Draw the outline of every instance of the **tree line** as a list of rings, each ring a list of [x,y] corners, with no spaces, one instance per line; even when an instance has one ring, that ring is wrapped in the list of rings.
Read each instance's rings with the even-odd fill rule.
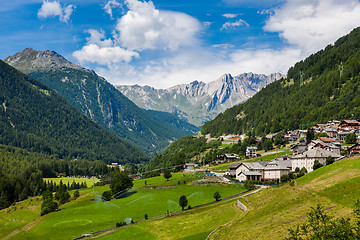
[[[51,182],[46,182],[42,179],[47,176],[47,178],[61,176],[98,176],[107,174],[114,170],[110,168],[102,161],[72,160],[60,159],[39,153],[32,153],[22,149],[3,145],[0,145],[0,209],[6,208],[15,201],[20,201],[32,196],[40,195],[47,189],[51,191],[56,191],[59,186]],[[83,183],[79,185],[73,183],[69,185],[69,189],[75,189],[87,186]]]

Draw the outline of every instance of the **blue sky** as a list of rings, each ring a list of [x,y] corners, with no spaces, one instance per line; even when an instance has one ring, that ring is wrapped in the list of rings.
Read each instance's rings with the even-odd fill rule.
[[[348,33],[354,28],[360,26],[360,0],[234,0],[183,0],[179,1],[163,0],[144,1],[132,0],[12,0],[0,4],[0,58],[4,58],[28,47],[38,50],[54,50],[71,61],[94,70],[113,84],[138,84],[164,88],[197,80],[208,82],[215,80],[225,73],[236,75],[245,72],[263,73],[267,74],[280,71],[286,74],[288,68],[296,62],[334,42],[338,38]]]

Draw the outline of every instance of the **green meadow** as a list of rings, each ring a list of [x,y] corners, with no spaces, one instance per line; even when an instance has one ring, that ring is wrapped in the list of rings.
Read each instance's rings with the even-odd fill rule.
[[[26,200],[9,208],[10,212],[0,211],[0,239],[71,239],[88,233],[115,226],[117,222],[130,222],[130,218],[137,223],[121,227],[96,235],[99,239],[150,239],[206,239],[210,232],[225,223],[232,222],[216,231],[211,235],[210,239],[280,239],[288,235],[288,229],[304,222],[311,207],[321,204],[328,214],[332,216],[353,217],[352,210],[356,199],[360,198],[360,158],[353,158],[340,161],[312,172],[296,180],[295,187],[287,184],[265,189],[253,195],[240,199],[249,208],[245,214],[236,206],[236,202],[240,197],[230,199],[182,212],[178,204],[179,196],[186,195],[191,206],[214,201],[213,195],[216,190],[224,197],[244,191],[243,185],[197,185],[191,184],[191,179],[201,178],[202,174],[174,174],[172,179],[166,182],[160,177],[139,180],[134,182],[136,188],[126,196],[106,202],[100,201],[100,195],[103,191],[108,190],[108,186],[96,187],[94,196],[91,189],[80,190],[80,198],[72,201],[62,206],[60,211],[39,218],[41,200],[39,197]],[[158,218],[154,217],[167,213],[169,210],[172,214]],[[186,184],[177,185],[178,181],[186,180]],[[146,183],[154,187],[142,188]],[[149,220],[144,220],[145,213],[149,216]]]
[[[81,183],[86,182],[87,186],[90,187],[93,185],[93,182],[97,183],[96,182],[100,181],[99,179],[95,178],[94,179],[86,178],[68,177],[60,177],[58,178],[44,178],[45,181],[48,182],[52,181],[54,183],[59,184],[61,180],[62,182],[62,183],[67,185],[68,183],[71,184],[74,180],[77,183]]]
[[[214,232],[209,239],[281,239],[288,235],[288,229],[304,222],[311,207],[321,204],[328,215],[351,217],[355,201],[360,198],[360,158],[353,158],[340,161],[328,166],[323,167],[296,180],[295,187],[287,184],[262,190],[259,193],[240,199],[248,208],[248,212],[239,218],[242,212],[236,205],[237,198],[215,204],[166,218],[148,221],[122,228],[117,229],[99,237],[106,240],[115,239],[120,239],[125,236],[135,239],[188,239],[205,239],[212,230],[234,219],[234,221]]]
[[[172,182],[177,184],[179,180],[187,182],[192,179],[196,179],[203,176],[184,174],[174,174],[174,180],[161,182],[161,177],[140,180],[134,182],[135,188],[121,198],[105,202],[101,200],[102,191],[109,190],[109,186],[95,187],[95,194],[92,193],[92,189],[84,189],[80,190],[80,198],[69,202],[61,206],[59,211],[40,217],[40,209],[41,197],[34,198],[33,202],[37,204],[32,210],[28,209],[24,206],[20,209],[14,209],[8,214],[4,210],[0,211],[0,226],[4,226],[10,222],[12,225],[7,227],[5,231],[1,231],[0,239],[12,233],[11,239],[69,239],[78,237],[85,233],[97,231],[106,228],[112,227],[119,222],[125,222],[130,223],[131,219],[136,222],[144,219],[145,213],[150,218],[169,213],[181,211],[178,201],[181,195],[187,196],[189,205],[194,206],[214,201],[213,194],[217,191],[224,197],[230,196],[245,191],[243,185],[199,185],[185,184],[170,186],[167,185]],[[157,182],[157,188],[138,188],[145,185],[145,181],[154,186]],[[30,217],[26,217],[26,212],[31,211]],[[10,219],[14,219],[19,222],[11,222]],[[30,222],[30,227],[25,225]],[[21,230],[17,232],[13,231]]]

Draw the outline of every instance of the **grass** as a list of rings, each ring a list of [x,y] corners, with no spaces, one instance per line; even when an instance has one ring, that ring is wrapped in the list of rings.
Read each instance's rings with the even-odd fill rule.
[[[100,180],[96,178],[93,180],[93,179],[85,178],[66,177],[61,177],[59,178],[44,178],[45,181],[53,181],[54,183],[59,184],[61,180],[62,181],[64,185],[65,184],[67,185],[69,182],[70,186],[72,182],[75,181],[77,183],[81,183],[86,182],[87,186],[89,187],[93,185],[93,181],[96,183],[96,182],[100,181]]]
[[[239,216],[242,212],[236,205],[234,200],[222,202],[199,209],[194,209],[181,214],[152,221],[146,221],[134,226],[119,229],[115,232],[103,237],[99,239],[123,239],[123,235],[127,236],[128,232],[140,231],[144,234],[144,238],[142,237],[133,239],[164,239],[192,240],[205,239],[212,230],[217,227],[228,222],[233,219]]]
[[[242,202],[247,205],[249,211],[237,220],[215,232],[210,239],[281,239],[288,234],[288,229],[304,222],[311,207],[321,204],[329,215],[351,217],[355,200],[360,197],[360,158],[352,158],[343,160],[316,170],[296,180],[295,187],[287,184],[263,190],[256,194],[244,198]],[[17,234],[11,239],[47,239],[50,235],[52,239],[68,239],[80,236],[82,233],[91,232],[112,226],[128,217],[132,217],[135,222],[143,220],[145,212],[151,217],[162,214],[168,211],[177,211],[181,209],[177,204],[180,193],[188,196],[190,205],[194,206],[200,203],[213,201],[213,193],[218,190],[223,197],[242,191],[241,185],[208,185],[204,186],[182,185],[174,188],[164,189],[138,189],[136,193],[125,198],[114,200],[107,202],[91,201],[91,189],[82,190],[80,199],[64,205],[61,211],[49,214],[36,224],[28,231]],[[238,217],[243,212],[235,205],[236,199],[230,199],[160,219],[143,221],[134,225],[118,228],[106,235],[100,235],[99,239],[191,239],[204,239],[213,229]],[[0,212],[0,239],[8,235],[12,230],[22,228],[26,223],[34,219],[36,211],[24,208],[8,213]],[[98,194],[109,188],[105,186],[95,188]],[[10,217],[25,222],[8,222]],[[153,183],[158,182],[159,177],[146,180]],[[174,182],[177,177],[190,177],[191,175],[174,175]],[[24,206],[30,203],[26,200],[18,205]],[[143,185],[145,180],[141,180],[134,185]]]
[[[292,155],[293,153],[293,151],[289,150],[285,150],[287,151],[283,151],[278,153],[269,154],[264,156],[259,156],[261,157],[254,158],[247,160],[244,161],[246,162],[266,162],[271,161],[271,160],[284,155]]]
[[[354,158],[352,159],[339,161],[331,165],[323,167],[296,180],[296,186],[293,187],[288,184],[278,187],[270,188],[245,198],[245,200],[250,210],[244,217],[221,229],[214,234],[210,239],[237,239],[239,235],[243,239],[280,239],[288,234],[287,229],[292,228],[305,221],[307,212],[317,204],[321,204],[324,208],[328,208],[327,213],[333,216],[341,216],[352,217],[352,208],[356,199],[360,197],[360,189],[359,185],[360,171],[360,158]]]
[[[167,181],[166,180],[163,176],[159,176],[150,178],[142,179],[135,181],[134,182],[134,188],[138,188],[146,186],[169,186],[178,185],[179,180],[180,181],[182,185],[184,181],[187,182],[198,179],[202,178],[204,174],[202,173],[195,174],[189,173],[172,173],[172,177]]]
[[[130,218],[136,222],[144,219],[144,215],[148,214],[149,218],[171,212],[181,211],[178,201],[180,196],[185,195],[188,197],[189,205],[194,206],[214,201],[213,195],[217,190],[224,197],[230,196],[238,193],[244,191],[243,185],[203,185],[199,186],[195,185],[181,185],[175,187],[164,189],[138,189],[132,192],[126,197],[118,199],[114,199],[109,202],[104,202],[100,201],[100,196],[102,192],[109,189],[109,186],[97,187],[95,189],[96,197],[93,201],[92,189],[84,189],[80,190],[80,199],[62,205],[60,211],[46,215],[42,220],[38,222],[28,231],[24,231],[15,235],[12,239],[45,239],[51,237],[51,239],[68,239],[81,236],[83,233],[92,232],[102,229],[115,226],[116,222],[130,221]],[[24,225],[40,215],[40,208],[41,200],[37,206],[37,211],[33,211],[36,216],[27,220],[20,216],[16,219],[24,222],[8,229],[4,235],[7,236],[10,232],[20,228]],[[0,225],[8,222],[7,215],[1,210],[0,217],[4,221],[0,221]],[[158,177],[146,180],[153,184],[158,181]],[[139,182],[135,181],[135,186],[142,185],[144,180],[139,180]],[[187,174],[183,177],[190,179],[191,175]],[[150,235],[148,239],[152,239]],[[23,217],[26,214],[22,213]],[[175,182],[179,181],[174,179]]]

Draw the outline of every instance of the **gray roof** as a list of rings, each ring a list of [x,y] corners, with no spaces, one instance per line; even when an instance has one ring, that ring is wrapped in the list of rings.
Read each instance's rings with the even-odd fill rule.
[[[255,146],[249,146],[251,147],[247,147],[247,149],[252,150],[257,150],[257,147]]]
[[[256,162],[245,162],[242,164],[250,170],[264,169],[264,165],[263,167],[262,163]]]
[[[331,156],[335,158],[340,158],[341,156],[342,155],[320,148],[313,148],[301,154],[296,155],[292,157],[293,159],[310,158],[315,158],[326,157]]]
[[[290,163],[290,167],[287,162],[288,161],[282,161],[278,162],[272,162],[268,164],[265,166],[265,170],[289,170],[291,167],[291,161]]]
[[[230,170],[231,169],[235,169],[233,168],[237,169],[241,164],[241,162],[238,163],[238,162],[234,163],[233,163],[228,166]]]
[[[245,171],[244,172],[240,172],[238,175],[238,176],[242,173],[247,176],[262,176],[262,174],[258,172],[255,172],[251,171],[253,172]]]

